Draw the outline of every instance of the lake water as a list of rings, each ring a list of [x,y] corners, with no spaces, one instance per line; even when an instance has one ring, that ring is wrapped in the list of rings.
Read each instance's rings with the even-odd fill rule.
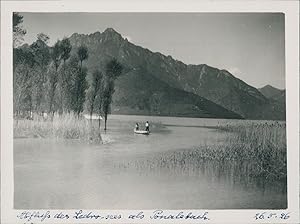
[[[263,189],[259,187],[248,186],[238,183],[233,183],[221,174],[208,174],[205,169],[200,172],[195,169],[189,169],[188,163],[181,167],[158,167],[156,162],[157,158],[166,158],[163,162],[167,164],[173,152],[184,152],[204,146],[224,145],[233,133],[225,133],[209,127],[222,123],[229,122],[228,120],[187,118],[155,117],[110,115],[108,122],[108,131],[102,134],[105,144],[98,145],[85,143],[75,140],[27,139],[14,139],[14,173],[15,183],[14,208],[19,209],[34,209],[38,208],[61,209],[74,209],[78,208],[91,209],[153,209],[157,208],[166,209],[199,209],[203,208],[212,209],[265,208],[286,208],[286,193],[278,189]],[[144,122],[149,119],[152,133],[148,136],[133,134],[134,122]],[[232,122],[242,122],[244,121],[229,121]]]

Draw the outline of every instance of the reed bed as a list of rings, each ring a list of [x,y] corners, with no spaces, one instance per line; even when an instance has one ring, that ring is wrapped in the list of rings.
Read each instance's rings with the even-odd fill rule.
[[[133,165],[135,169],[142,170],[148,169],[154,172],[160,172],[163,170],[168,170],[175,175],[179,174],[184,175],[204,175],[213,179],[224,179],[234,184],[238,183],[250,187],[257,186],[264,189],[266,186],[278,188],[282,191],[286,191],[287,166],[286,151],[286,127],[285,123],[267,122],[260,122],[256,123],[234,124],[233,125],[227,124],[216,127],[218,130],[225,131],[230,134],[223,145],[210,145],[192,149],[161,153],[146,161],[135,161]]]
[[[89,122],[89,121],[82,117],[77,117],[76,115],[69,113],[71,114],[65,114],[61,115],[55,114],[53,119],[47,118],[49,119],[45,120],[41,117],[36,116],[33,120],[21,119],[23,120],[14,120],[14,138],[52,138],[75,139],[81,139],[88,140],[93,132],[95,132],[95,123],[92,127]]]

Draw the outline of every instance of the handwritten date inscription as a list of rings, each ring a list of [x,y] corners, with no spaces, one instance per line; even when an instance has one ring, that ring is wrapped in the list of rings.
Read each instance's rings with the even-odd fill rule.
[[[260,220],[277,219],[286,220],[290,218],[290,214],[288,213],[278,212],[280,213],[272,212],[263,212],[259,213],[256,213],[256,215],[254,217],[255,220]]]

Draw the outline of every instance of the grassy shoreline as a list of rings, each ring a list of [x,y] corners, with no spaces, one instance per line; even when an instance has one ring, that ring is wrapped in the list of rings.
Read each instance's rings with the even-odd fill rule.
[[[272,123],[264,122],[266,123],[242,125],[237,124],[231,125],[229,124],[217,126],[214,129],[230,133],[235,133],[234,137],[230,136],[223,145],[219,145],[201,146],[197,148],[161,153],[155,156],[151,160],[143,161],[134,161],[133,169],[146,169],[158,172],[165,170],[172,173],[181,172],[187,175],[198,175],[201,173],[214,179],[216,174],[220,177],[224,178],[233,185],[237,183],[242,184],[248,187],[258,187],[264,189],[279,188],[281,192],[286,192],[287,188],[287,170],[286,123],[270,122]]]

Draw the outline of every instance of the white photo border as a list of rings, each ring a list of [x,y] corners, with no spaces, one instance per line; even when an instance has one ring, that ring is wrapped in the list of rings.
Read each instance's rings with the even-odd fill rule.
[[[253,12],[273,12],[285,14],[285,35],[286,101],[287,145],[287,156],[288,188],[287,192],[288,202],[288,208],[281,210],[242,209],[230,210],[181,210],[186,212],[201,213],[208,212],[209,220],[155,220],[149,218],[154,210],[87,210],[104,214],[122,214],[123,218],[119,220],[76,220],[76,223],[197,223],[201,222],[210,223],[299,223],[299,6],[297,1],[198,1],[186,0],[188,1],[173,0],[171,1],[157,0],[148,1],[130,0],[115,0],[111,1],[85,1],[81,2],[63,1],[2,1],[1,4],[1,223],[7,224],[14,223],[27,223],[23,220],[16,217],[24,210],[19,210],[13,209],[14,186],[13,177],[13,109],[12,40],[12,12],[19,12],[138,12],[243,12],[248,13]],[[270,213],[289,213],[290,218],[286,219],[270,219],[254,220],[255,214],[263,212]],[[74,219],[66,220],[59,220],[50,218],[40,222],[36,220],[28,223],[74,223]],[[141,211],[144,212],[145,218],[140,220],[130,220],[126,218],[131,214],[136,214]],[[62,211],[71,214],[79,210],[49,210],[52,214],[53,213]],[[177,214],[179,210],[164,210],[164,212]],[[33,210],[43,212],[48,210]]]

